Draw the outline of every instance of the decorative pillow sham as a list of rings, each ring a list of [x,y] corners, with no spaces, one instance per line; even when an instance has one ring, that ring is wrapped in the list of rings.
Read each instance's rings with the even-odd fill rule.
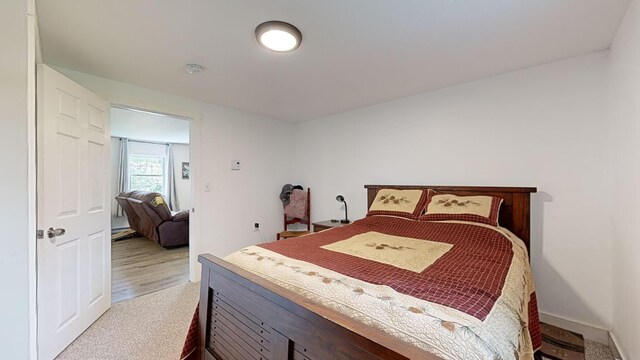
[[[488,196],[459,196],[451,194],[439,194],[432,190],[427,190],[426,212],[418,219],[422,221],[435,221],[456,220],[477,222],[488,224],[494,226],[498,226],[498,219],[500,207],[503,201],[503,198]]]
[[[375,198],[370,207],[366,216],[383,215],[403,217],[416,220],[419,217],[425,206],[427,198],[427,192],[419,189],[413,190],[385,189],[379,189]]]

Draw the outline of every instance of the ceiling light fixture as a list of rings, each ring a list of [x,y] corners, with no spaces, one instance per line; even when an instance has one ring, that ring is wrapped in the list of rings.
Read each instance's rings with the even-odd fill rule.
[[[204,70],[204,67],[200,65],[196,64],[187,64],[185,67],[185,72],[191,75],[198,73]]]
[[[295,50],[300,46],[302,39],[302,34],[296,27],[288,23],[280,21],[267,21],[257,26],[255,30],[255,35],[258,42],[259,43],[266,48],[275,52],[289,52]]]

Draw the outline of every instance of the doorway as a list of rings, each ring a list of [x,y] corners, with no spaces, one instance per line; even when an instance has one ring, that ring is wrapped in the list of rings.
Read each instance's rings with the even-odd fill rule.
[[[122,106],[111,106],[111,163],[112,215],[111,219],[112,245],[112,303],[116,303],[189,282],[189,216],[192,205],[190,159],[191,148],[189,119],[155,112]]]
[[[105,99],[46,65],[37,65],[37,164],[36,179],[38,239],[36,243],[36,257],[33,268],[36,279],[31,288],[36,299],[36,310],[31,315],[37,341],[37,355],[39,359],[53,359],[111,307],[112,281],[112,229],[116,223],[112,221],[113,196],[112,191],[111,117],[110,112],[117,108],[175,118],[188,123],[188,165],[185,170],[192,185],[185,188],[192,192],[199,186],[197,174],[200,115],[196,113],[164,108],[165,104],[159,101],[153,104],[141,104],[133,98],[118,98],[116,102]],[[187,276],[194,283],[200,279],[196,260],[198,252],[198,223],[195,211],[199,206],[199,199],[190,195],[183,197],[181,208],[190,208],[181,215],[188,217],[188,247],[183,250],[187,257]],[[159,201],[153,197],[145,199],[156,204],[167,202],[163,195]],[[136,136],[136,141],[154,143],[143,136]],[[176,174],[176,182],[182,178],[182,161],[180,161],[180,174]],[[174,243],[165,245],[172,249],[181,248]],[[151,108],[164,110],[156,112],[142,110]],[[147,134],[156,127],[151,126],[144,129]],[[150,174],[137,174],[157,176],[150,168]],[[168,209],[169,217],[176,215]],[[133,159],[141,163],[145,159]],[[188,114],[171,116],[166,114]],[[159,180],[147,179],[153,183]]]

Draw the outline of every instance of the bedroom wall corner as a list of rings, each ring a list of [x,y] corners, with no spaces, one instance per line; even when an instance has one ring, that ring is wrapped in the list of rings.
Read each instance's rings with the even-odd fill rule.
[[[610,185],[612,192],[610,199],[610,220],[612,224],[613,244],[613,283],[612,287],[613,297],[612,333],[621,354],[625,359],[633,359],[640,356],[640,343],[637,338],[640,333],[640,255],[640,229],[638,225],[640,210],[637,205],[640,199],[640,45],[640,2],[632,1],[610,51],[607,72],[609,84],[609,160],[610,166],[608,170]]]
[[[532,265],[537,284],[540,310],[604,330],[610,328],[612,299],[608,290],[611,279],[611,233],[608,222],[602,222],[602,198],[594,196],[594,190],[605,187],[606,144],[603,135],[606,131],[604,74],[607,52],[590,54],[397,100],[297,124],[296,180],[313,188],[312,215],[314,221],[342,217],[344,211],[334,199],[337,194],[343,194],[348,201],[351,218],[356,219],[366,214],[366,194],[363,184],[402,184],[536,186],[539,192],[532,197]]]

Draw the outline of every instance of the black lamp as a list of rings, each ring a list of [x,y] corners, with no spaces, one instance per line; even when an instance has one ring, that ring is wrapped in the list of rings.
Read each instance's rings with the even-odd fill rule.
[[[340,223],[346,224],[350,223],[350,220],[348,218],[347,201],[346,203],[344,196],[340,195],[336,196],[336,198],[338,202],[344,203],[345,209],[345,218],[342,220],[340,220]]]

